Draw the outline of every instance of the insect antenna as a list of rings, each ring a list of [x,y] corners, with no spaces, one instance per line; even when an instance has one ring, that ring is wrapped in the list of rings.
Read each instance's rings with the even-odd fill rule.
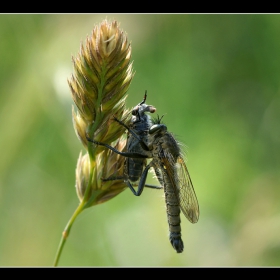
[[[138,104],[140,105],[144,104],[146,100],[147,96],[147,90],[145,90],[144,98],[142,102]]]

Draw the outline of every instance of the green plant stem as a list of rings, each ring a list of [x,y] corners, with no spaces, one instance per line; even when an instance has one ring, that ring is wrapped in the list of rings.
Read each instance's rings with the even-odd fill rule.
[[[86,202],[82,201],[77,208],[68,222],[62,234],[62,238],[61,238],[60,242],[56,255],[55,259],[54,266],[57,266],[60,258],[60,256],[62,252],[63,248],[68,236],[69,236],[70,231],[73,224],[78,215],[84,210],[85,203]]]
[[[89,191],[91,187],[91,183],[93,175],[93,171],[92,164],[91,165],[90,174],[87,188],[83,199],[78,206],[70,219],[67,224],[62,234],[62,238],[61,238],[60,242],[56,255],[54,264],[55,268],[58,264],[64,245],[70,233],[71,228],[78,215],[86,208],[87,208],[88,203],[88,197]]]

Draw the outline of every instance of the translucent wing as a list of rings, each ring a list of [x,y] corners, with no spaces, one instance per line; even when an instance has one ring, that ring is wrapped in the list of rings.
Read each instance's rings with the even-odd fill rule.
[[[185,216],[191,221],[189,222],[195,223],[198,221],[199,217],[199,206],[198,202],[192,183],[187,167],[182,157],[180,155],[177,160],[177,170],[179,185],[179,190],[180,188],[179,195],[180,207]]]
[[[165,167],[169,179],[175,193],[181,210],[189,221],[192,223],[196,223],[199,218],[199,206],[198,202],[192,183],[187,167],[182,157],[178,155],[177,161],[173,160],[173,158],[171,154],[165,155],[165,157],[161,159]]]

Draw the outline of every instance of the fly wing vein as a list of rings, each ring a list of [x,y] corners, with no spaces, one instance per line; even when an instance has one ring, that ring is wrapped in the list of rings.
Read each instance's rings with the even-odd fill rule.
[[[197,223],[199,216],[199,206],[198,202],[192,183],[189,173],[183,158],[180,155],[175,163],[170,153],[169,156],[162,158],[162,161],[166,169],[167,174],[179,204],[181,210],[189,221],[192,223]]]

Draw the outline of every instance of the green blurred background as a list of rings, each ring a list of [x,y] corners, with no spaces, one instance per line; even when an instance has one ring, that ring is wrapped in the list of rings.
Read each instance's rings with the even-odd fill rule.
[[[63,229],[78,205],[78,200],[75,189],[75,169],[79,152],[84,150],[73,130],[71,108],[73,103],[67,81],[73,71],[72,57],[78,54],[80,45],[92,31],[95,25],[105,19],[118,21],[132,45],[133,68],[136,72],[128,92],[127,107],[131,108],[142,100],[144,91],[148,90],[147,103],[155,106],[159,115],[165,114],[164,121],[170,131],[187,146],[187,163],[200,206],[200,218],[197,224],[192,224],[182,215],[182,232],[185,248],[183,254],[177,254],[169,242],[163,191],[145,189],[141,197],[135,197],[129,189],[106,203],[85,210],[75,221],[59,261],[60,266],[160,267],[215,266],[278,266],[280,262],[280,159],[279,155],[280,131],[280,15],[250,14],[244,15],[226,14],[222,15],[208,14],[79,14],[0,14],[0,120],[0,266],[52,266]],[[150,174],[148,183],[156,183]]]

